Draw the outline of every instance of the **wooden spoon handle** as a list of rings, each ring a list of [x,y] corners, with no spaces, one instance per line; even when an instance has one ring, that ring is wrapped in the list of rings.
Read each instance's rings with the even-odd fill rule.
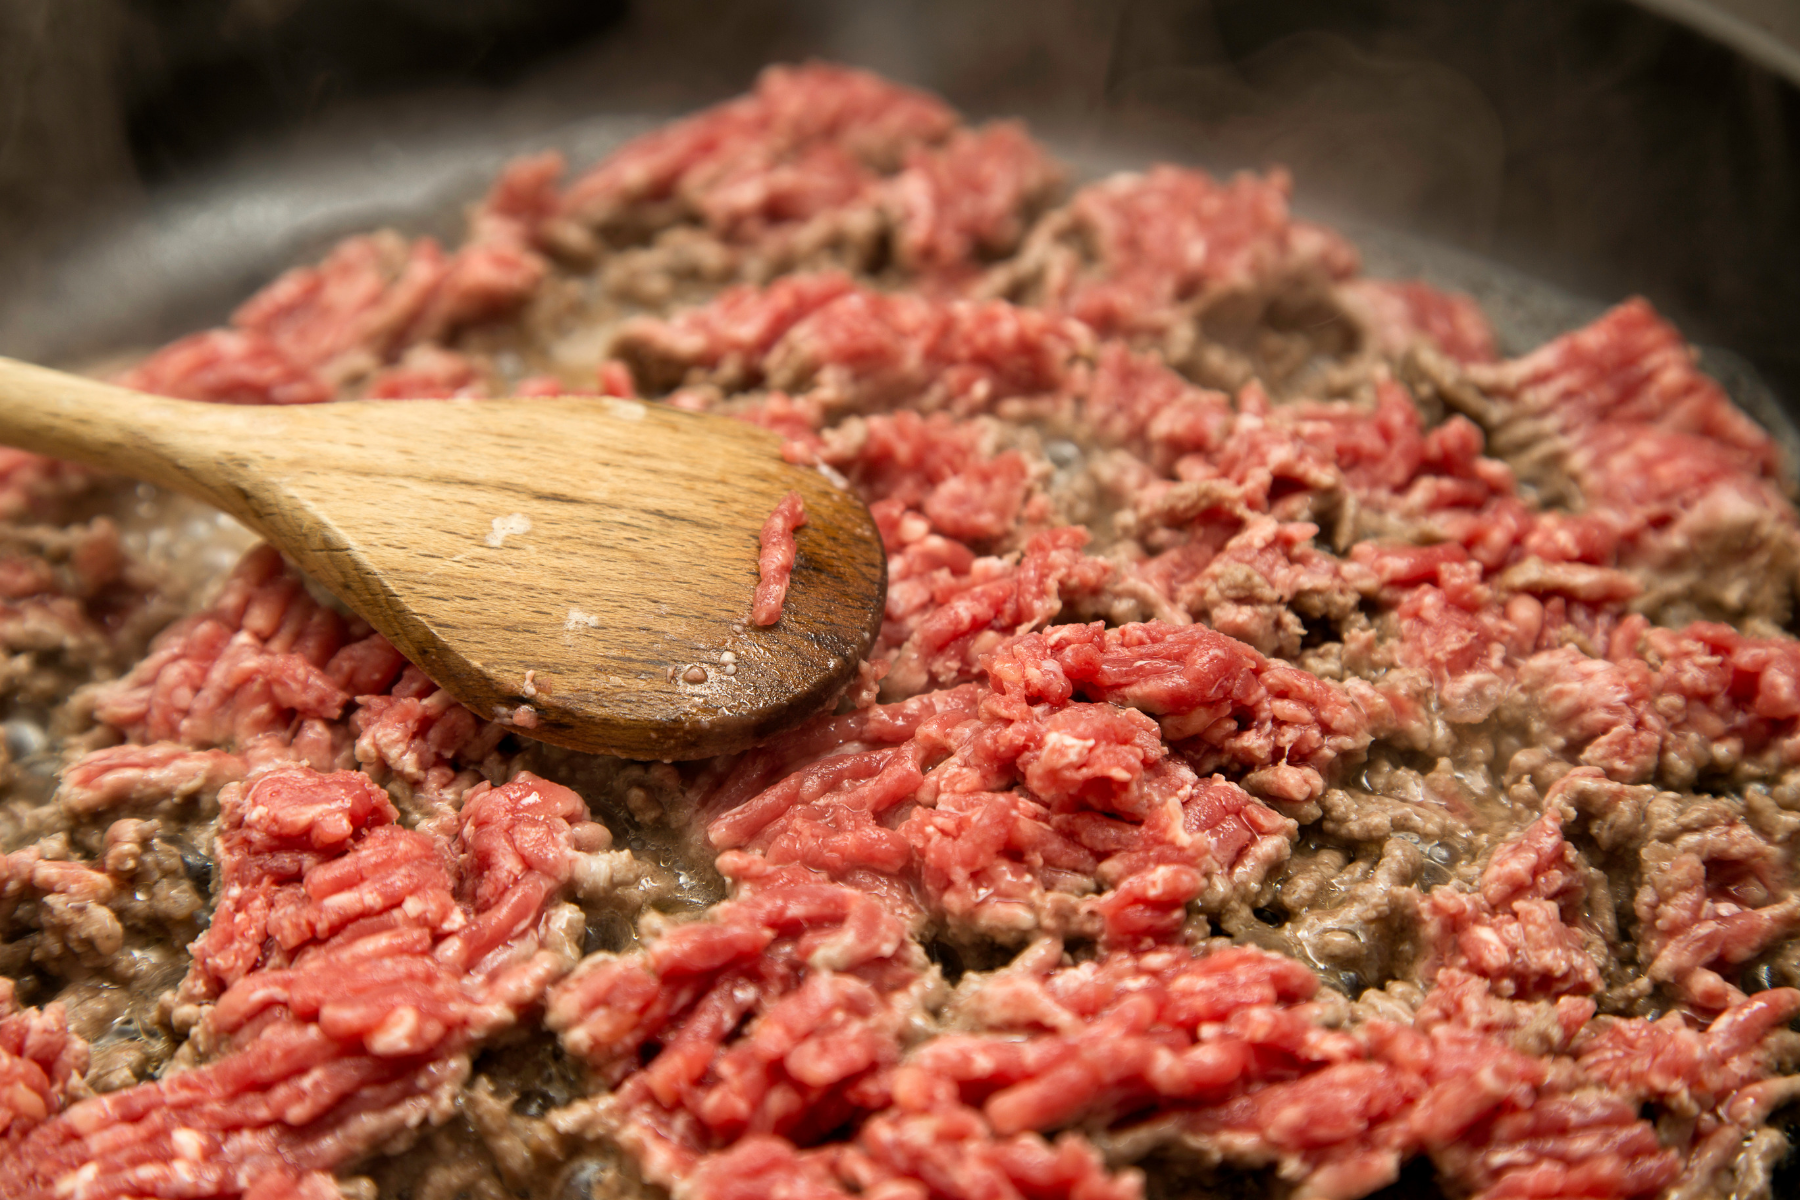
[[[0,357],[0,444],[126,474],[217,503],[213,489],[197,478],[189,448],[192,431],[217,417],[217,406],[148,395],[105,383]]]

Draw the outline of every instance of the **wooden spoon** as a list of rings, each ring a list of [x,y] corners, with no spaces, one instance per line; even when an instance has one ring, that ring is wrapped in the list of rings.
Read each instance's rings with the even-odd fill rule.
[[[268,539],[478,716],[511,719],[529,735],[570,748],[643,759],[685,759],[736,751],[821,709],[851,680],[880,627],[885,591],[885,558],[875,525],[863,504],[815,471],[783,462],[775,434],[732,419],[613,398],[345,402],[295,407],[233,407],[162,398],[0,358],[0,443],[143,478],[217,506]],[[797,559],[780,621],[765,628],[750,623],[762,524],[790,488],[803,497],[807,523],[796,532]]]

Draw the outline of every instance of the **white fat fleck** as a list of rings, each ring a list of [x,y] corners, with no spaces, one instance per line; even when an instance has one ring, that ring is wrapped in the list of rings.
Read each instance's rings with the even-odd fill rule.
[[[190,1128],[182,1127],[174,1130],[169,1137],[178,1158],[190,1160],[198,1160],[206,1149],[205,1138],[198,1132]]]
[[[610,415],[618,419],[628,421],[639,421],[644,418],[646,411],[645,405],[639,401],[609,397],[604,397],[603,401]]]
[[[1071,767],[1084,761],[1093,749],[1096,742],[1092,739],[1083,739],[1061,731],[1052,731],[1043,737],[1040,750],[1042,760],[1047,765],[1058,768]]]
[[[838,488],[844,490],[849,490],[850,484],[845,476],[827,463],[819,462],[816,466],[817,472]]]
[[[502,546],[508,536],[526,534],[532,529],[531,520],[523,514],[515,512],[493,519],[491,531],[486,535],[485,541],[488,546],[497,548]]]
[[[732,664],[738,661],[737,655],[732,650],[726,650],[719,655],[719,662],[726,664]]]
[[[563,970],[573,966],[582,958],[581,948],[585,932],[586,916],[578,906],[567,903],[553,905],[546,913],[539,927],[543,930],[541,942],[545,950],[557,958]],[[368,1200],[378,1200],[372,1193]]]
[[[74,1172],[59,1177],[55,1185],[55,1191],[58,1196],[70,1196],[98,1177],[101,1165],[97,1162],[89,1162]]]
[[[578,854],[572,857],[572,878],[578,892],[588,899],[599,899],[604,897],[613,889],[615,872],[620,864],[621,857],[630,861],[629,852],[604,851],[587,854]]]
[[[568,611],[565,623],[565,630],[573,631],[579,628],[598,628],[600,624],[599,618],[595,615],[580,609],[572,607]]]
[[[417,1043],[422,1024],[421,1015],[416,1007],[407,1005],[392,1010],[366,1038],[365,1044],[370,1051],[378,1056],[389,1057],[418,1052]]]

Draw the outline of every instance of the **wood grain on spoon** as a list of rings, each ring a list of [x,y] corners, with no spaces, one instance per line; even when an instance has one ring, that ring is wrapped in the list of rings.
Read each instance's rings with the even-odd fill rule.
[[[0,443],[125,473],[209,501],[274,543],[478,716],[535,719],[530,735],[571,748],[638,758],[689,759],[738,750],[820,709],[850,681],[880,626],[886,561],[874,523],[861,502],[817,473],[782,461],[776,435],[732,419],[611,398],[349,402],[297,407],[231,407],[156,397],[0,358]],[[803,496],[808,523],[796,532],[798,555],[781,620],[768,628],[749,623],[762,523],[790,488]]]

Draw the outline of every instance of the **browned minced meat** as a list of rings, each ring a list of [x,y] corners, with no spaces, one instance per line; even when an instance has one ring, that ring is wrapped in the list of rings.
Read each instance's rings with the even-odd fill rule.
[[[0,762],[0,1192],[10,1197],[885,1197],[1120,1198],[1200,1192],[1353,1200],[1396,1182],[1459,1197],[1775,1197],[1799,1082],[1800,645],[1790,637],[1800,546],[1771,443],[1696,367],[1681,337],[1640,300],[1511,361],[1472,302],[1414,281],[1366,279],[1342,237],[1290,217],[1286,175],[1213,177],[1168,165],[1059,192],[1061,172],[1015,123],[967,127],[939,101],[853,70],[772,68],[749,94],[640,138],[564,186],[555,154],[509,166],[454,249],[385,232],[352,239],[127,373],[134,386],[230,404],[582,391],[725,412],[776,431],[790,460],[843,479],[872,509],[891,580],[878,643],[837,710],[726,759],[645,765],[552,750],[466,710],[262,547],[185,607],[105,518],[90,474],[0,452],[0,676],[11,757]]]

